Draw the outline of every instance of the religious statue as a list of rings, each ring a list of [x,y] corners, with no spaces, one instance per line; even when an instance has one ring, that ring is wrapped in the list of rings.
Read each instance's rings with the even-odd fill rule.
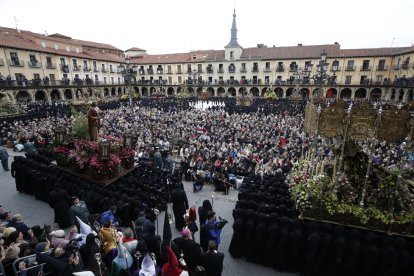
[[[97,141],[98,139],[98,135],[100,123],[100,110],[98,106],[97,108],[96,102],[93,102],[88,112],[88,125],[90,140],[93,141]]]

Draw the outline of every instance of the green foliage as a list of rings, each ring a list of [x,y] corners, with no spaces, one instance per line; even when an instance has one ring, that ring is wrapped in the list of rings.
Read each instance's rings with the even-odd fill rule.
[[[88,119],[86,115],[82,113],[77,113],[77,115],[73,115],[74,117],[74,124],[72,130],[73,139],[74,138],[79,138],[87,140],[89,139],[89,132],[88,123]]]

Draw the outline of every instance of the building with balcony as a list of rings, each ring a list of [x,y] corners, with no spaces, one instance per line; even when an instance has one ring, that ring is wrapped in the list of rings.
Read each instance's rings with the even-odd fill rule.
[[[118,69],[121,64],[136,67],[136,76],[131,85],[133,90],[145,97],[159,90],[161,85],[167,96],[174,96],[180,93],[182,84],[187,84],[188,90],[197,93],[207,90],[216,96],[226,93],[237,96],[246,91],[257,97],[263,96],[270,87],[279,97],[288,97],[296,91],[304,97],[317,94],[329,98],[376,99],[408,102],[414,99],[414,47],[398,47],[355,49],[342,49],[339,43],[316,45],[301,45],[282,47],[268,47],[260,43],[255,47],[242,48],[237,40],[236,15],[234,11],[232,24],[230,42],[221,50],[201,50],[184,53],[171,53],[156,55],[147,54],[145,50],[134,47],[124,52],[116,47],[107,44],[78,40],[58,34],[47,36],[26,31],[19,31],[8,28],[0,28],[0,71],[4,80],[0,82],[10,101],[17,101],[22,94],[32,100],[76,99],[80,95],[91,93],[93,87],[102,97],[124,95],[128,89]],[[323,69],[328,77],[324,82],[316,81],[322,52],[327,56]],[[45,78],[49,79],[48,86],[43,83]],[[20,75],[25,76],[26,80],[21,80]]]

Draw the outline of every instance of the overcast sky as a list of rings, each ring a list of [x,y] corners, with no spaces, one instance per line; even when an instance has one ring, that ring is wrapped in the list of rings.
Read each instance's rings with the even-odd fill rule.
[[[21,29],[44,34],[59,33],[73,38],[110,44],[123,50],[133,47],[144,49],[150,54],[161,54],[187,52],[193,50],[205,50],[209,49],[222,50],[229,41],[234,6],[236,8],[238,36],[238,42],[244,48],[255,47],[259,42],[269,46],[293,46],[299,43],[306,45],[341,43],[341,49],[358,48],[371,48],[397,46],[411,46],[414,42],[413,22],[414,8],[414,0],[377,1],[371,0],[298,0],[294,1],[264,0],[121,0],[114,1],[102,0],[73,0],[69,1],[53,0],[0,0],[0,26],[15,28],[15,16]]]

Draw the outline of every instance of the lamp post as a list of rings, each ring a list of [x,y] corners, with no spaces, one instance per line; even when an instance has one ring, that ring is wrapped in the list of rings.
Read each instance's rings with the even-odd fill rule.
[[[304,77],[309,76],[309,73],[307,73],[304,71],[298,70],[293,73],[294,79],[294,81],[296,85],[296,89],[293,96],[295,98],[302,97],[302,95],[300,93],[299,87],[303,82]],[[305,70],[310,70],[310,69],[312,66],[312,64],[307,64]]]
[[[318,66],[317,64],[317,69],[316,73],[312,78],[317,86],[318,84],[318,90],[317,99],[318,103],[320,100],[320,96],[322,89],[322,87],[325,81],[330,79],[331,77],[327,74],[326,74],[329,63],[326,62],[327,58],[327,53],[326,55],[325,49],[321,55],[320,60]],[[313,98],[313,92],[312,94],[312,100]]]
[[[132,83],[133,79],[135,81],[137,74],[137,66],[131,66],[131,68],[128,64],[126,67],[124,65],[120,65],[119,68],[124,79],[124,82],[128,83],[128,89],[129,103],[131,110],[132,108],[132,97],[131,93]]]

